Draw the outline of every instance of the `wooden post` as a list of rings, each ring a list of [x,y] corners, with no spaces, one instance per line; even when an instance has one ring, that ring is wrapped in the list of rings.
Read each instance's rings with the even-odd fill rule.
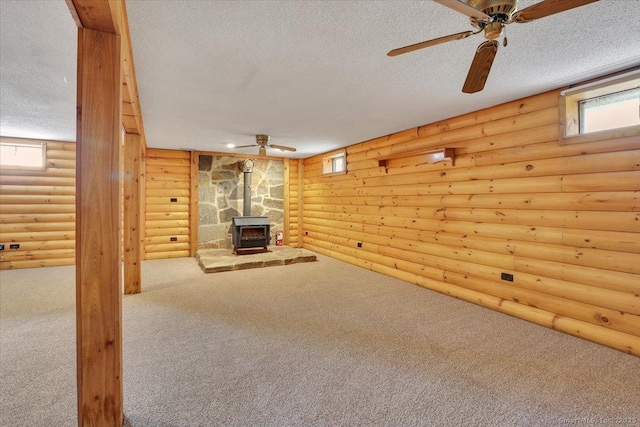
[[[289,178],[290,170],[289,159],[284,157],[283,162],[283,216],[284,220],[283,225],[283,245],[289,245],[290,227],[290,176]]]
[[[145,241],[146,235],[145,236],[146,226],[146,149],[146,143],[144,137],[142,137],[139,145],[140,159],[138,168],[139,200],[139,239],[140,257],[142,261],[146,259]]]
[[[190,171],[190,200],[189,215],[190,223],[189,221],[190,231],[190,249],[189,254],[191,257],[195,257],[198,246],[198,239],[199,211],[198,207],[199,195],[199,152],[193,151],[191,152]]]
[[[120,276],[120,220],[119,215],[120,197],[119,162],[121,142],[121,39],[116,35],[80,27],[78,35],[76,200],[76,301],[77,349],[78,425],[83,426],[121,426],[123,420],[121,294]]]
[[[298,222],[298,247],[303,248],[303,232],[304,226],[303,213],[303,197],[304,175],[304,163],[302,159],[298,159],[298,212],[297,216]]]
[[[141,280],[140,221],[140,185],[139,178],[140,174],[141,136],[136,134],[126,134],[124,146],[123,184],[124,192],[124,206],[123,210],[124,220],[124,294],[133,294],[141,292]]]

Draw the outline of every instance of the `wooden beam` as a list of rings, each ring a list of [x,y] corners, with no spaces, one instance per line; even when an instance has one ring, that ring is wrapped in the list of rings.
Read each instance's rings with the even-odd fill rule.
[[[78,38],[77,112],[76,205],[76,293],[78,426],[121,426],[123,419],[121,295],[120,241],[120,199],[119,162],[121,142],[121,41],[119,36],[81,27]]]
[[[139,149],[140,151],[140,161],[138,173],[139,193],[139,240],[141,259],[145,261],[146,257],[145,247],[146,213],[146,144],[143,135],[140,141]]]
[[[304,226],[303,213],[304,215],[303,206],[303,197],[304,175],[304,162],[301,158],[298,161],[298,213],[297,217],[298,221],[298,247],[303,248],[303,232]]]
[[[290,236],[290,199],[289,201],[290,193],[290,176],[289,178],[290,170],[289,159],[285,158],[283,161],[283,215],[284,219],[283,226],[283,234],[284,232],[283,241],[283,245],[289,245],[290,241],[289,234]]]
[[[66,0],[67,5],[74,20],[79,28],[85,28],[115,34],[121,37],[122,49],[121,57],[123,64],[124,81],[121,89],[124,93],[126,101],[133,108],[133,114],[127,114],[128,118],[125,127],[128,133],[136,133],[144,136],[144,129],[142,115],[139,100],[136,76],[131,44],[126,6],[124,0]]]
[[[127,134],[125,138],[123,159],[124,163],[123,171],[124,205],[123,209],[124,223],[124,294],[133,294],[141,292],[141,258],[140,215],[140,190],[141,184],[139,180],[141,161],[141,135]]]
[[[66,0],[67,5],[76,23],[79,28],[85,28],[112,34],[116,34],[116,28],[108,1],[104,0]]]
[[[198,207],[199,197],[199,152],[195,151],[191,151],[190,170],[190,207],[189,211],[190,227],[190,256],[195,257],[198,246],[198,225],[199,211]]]

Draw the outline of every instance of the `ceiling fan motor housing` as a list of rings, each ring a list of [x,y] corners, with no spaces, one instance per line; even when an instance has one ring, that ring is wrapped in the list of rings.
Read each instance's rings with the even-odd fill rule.
[[[485,31],[485,38],[492,40],[501,36],[505,23],[511,19],[511,17],[517,8],[517,0],[468,0],[468,5],[476,9],[481,11],[487,15],[491,16],[492,21],[488,23],[474,18],[471,19],[472,25]]]
[[[493,17],[496,15],[498,16],[503,15],[510,18],[512,14],[516,11],[517,5],[517,0],[468,0],[468,5],[476,9],[481,11],[486,14]]]

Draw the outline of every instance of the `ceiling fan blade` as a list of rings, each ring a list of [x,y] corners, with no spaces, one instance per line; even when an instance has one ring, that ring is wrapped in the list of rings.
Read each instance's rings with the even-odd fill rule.
[[[478,47],[463,87],[462,92],[467,93],[475,93],[483,90],[498,48],[498,43],[495,39],[490,41],[485,41]]]
[[[598,1],[599,0],[545,0],[514,13],[512,19],[514,22],[523,23],[575,8]]]
[[[474,18],[481,20],[485,20],[490,21],[491,17],[488,15],[461,1],[457,0],[434,0],[434,1],[468,16]]]
[[[256,146],[257,145],[253,144],[251,145],[247,145],[232,147],[236,149],[248,148],[252,147],[252,148]]]
[[[282,151],[289,151],[293,152],[297,151],[296,148],[284,146],[272,144],[269,144],[270,147],[278,149]]]
[[[406,53],[432,46],[454,40],[458,40],[466,38],[474,34],[471,30],[458,33],[426,41],[395,49],[388,52],[387,56],[395,56]]]

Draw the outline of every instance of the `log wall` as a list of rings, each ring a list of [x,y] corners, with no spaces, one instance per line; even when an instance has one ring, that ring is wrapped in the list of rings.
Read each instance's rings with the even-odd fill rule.
[[[0,243],[5,243],[5,250],[0,252],[0,270],[10,269],[49,266],[71,265],[75,263],[75,143],[71,142],[45,141],[47,149],[47,169],[43,171],[0,169]],[[20,244],[19,249],[13,250],[8,246],[13,243]]]
[[[360,266],[629,353],[640,356],[640,137],[635,136],[613,140],[560,146],[558,142],[558,90],[347,147],[348,174],[338,176],[322,177],[322,155],[304,160],[304,247]],[[404,153],[444,147],[456,149],[454,165],[450,162],[427,164],[425,155]],[[504,280],[503,275],[512,275],[513,281]]]
[[[302,160],[291,159],[289,162],[288,187],[288,213],[289,217],[288,232],[289,245],[293,247],[299,247],[302,243],[299,239],[299,234],[301,219],[302,200],[301,199],[302,193],[300,190],[300,175],[303,169],[302,164]]]
[[[190,205],[191,153],[187,151],[155,149],[148,148],[146,152],[145,227],[145,259],[158,259],[190,256]]]

